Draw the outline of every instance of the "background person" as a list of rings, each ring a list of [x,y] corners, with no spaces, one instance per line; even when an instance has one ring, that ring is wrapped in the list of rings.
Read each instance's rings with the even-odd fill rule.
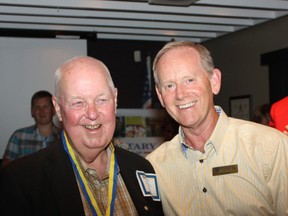
[[[16,130],[11,136],[6,147],[3,157],[3,166],[18,158],[28,155],[46,147],[52,142],[59,136],[59,130],[53,123],[53,116],[55,115],[55,111],[52,102],[52,94],[47,91],[42,90],[35,93],[34,94],[31,99],[31,115],[35,122],[34,125]]]
[[[162,144],[146,158],[152,163],[157,175],[162,202],[165,215],[288,215],[288,137],[275,129],[256,123],[228,117],[220,106],[214,106],[213,97],[219,93],[221,85],[221,73],[219,69],[215,68],[209,51],[202,45],[184,41],[170,42],[159,51],[154,61],[153,68],[157,95],[162,105],[167,111],[180,125],[179,132],[173,139]]]
[[[271,117],[270,126],[271,126],[282,132],[288,133],[286,132],[288,131],[284,128],[288,125],[288,96],[285,97],[279,100],[272,104],[270,113]]]
[[[287,126],[286,124],[285,129],[283,132],[284,134],[288,135],[288,124]]]
[[[255,109],[252,119],[253,122],[254,120],[254,122],[269,126],[269,124],[271,120],[270,112],[271,106],[270,104],[263,104],[259,106]]]
[[[84,56],[74,58],[66,62],[55,72],[55,95],[53,101],[58,118],[62,122],[64,130],[60,139],[46,148],[31,155],[20,159],[0,170],[0,210],[8,215],[73,215],[77,216],[86,215],[113,215],[117,216],[124,215],[163,215],[159,194],[157,194],[157,183],[153,168],[146,159],[136,154],[114,146],[111,142],[115,128],[116,118],[117,92],[107,68],[103,63],[93,58]],[[145,181],[149,180],[150,185]]]

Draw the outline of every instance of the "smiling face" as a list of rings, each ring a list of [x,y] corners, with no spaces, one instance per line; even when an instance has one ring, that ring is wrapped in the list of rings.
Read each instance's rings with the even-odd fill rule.
[[[57,100],[54,96],[53,101],[58,117],[63,124],[64,129],[68,137],[78,152],[82,155],[93,154],[94,151],[98,152],[104,149],[111,142],[115,128],[116,120],[117,89],[108,85],[109,78],[106,71],[106,67],[103,66],[101,62],[85,57],[80,60],[74,60],[64,67],[62,69],[62,78],[60,81],[61,94]]]
[[[51,99],[51,97],[40,97],[42,98],[37,98],[33,100],[33,103],[31,109],[31,114],[35,121],[37,125],[45,125],[52,124],[52,122],[54,114],[54,108]]]
[[[213,98],[213,94],[218,94],[220,88],[221,74],[219,70],[214,69],[211,75],[207,73],[202,66],[200,56],[194,48],[188,47],[178,47],[168,51],[160,57],[156,66],[157,70],[158,85],[156,87],[156,91],[159,99],[163,107],[165,107],[167,111],[178,123],[184,127],[190,128],[202,126],[209,123],[209,121],[215,113]]]

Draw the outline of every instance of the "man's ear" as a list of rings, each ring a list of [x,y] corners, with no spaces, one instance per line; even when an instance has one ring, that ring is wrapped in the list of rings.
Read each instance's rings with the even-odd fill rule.
[[[53,116],[57,115],[56,114],[56,112],[55,107],[53,103],[53,99],[51,97],[53,108]]]
[[[54,107],[56,113],[59,120],[60,121],[62,121],[62,118],[60,110],[61,110],[58,99],[54,96],[53,95],[52,100]]]
[[[118,103],[117,105],[118,99],[118,89],[116,88],[114,88],[114,98],[115,108],[115,112],[116,114],[117,107]]]
[[[220,92],[221,86],[221,71],[219,69],[215,68],[214,67],[212,74],[212,76],[210,78],[211,86],[213,94],[216,95]]]
[[[156,92],[159,100],[163,108],[164,107],[165,109],[165,104],[164,104],[161,92],[159,89],[157,84],[156,83],[155,88]]]

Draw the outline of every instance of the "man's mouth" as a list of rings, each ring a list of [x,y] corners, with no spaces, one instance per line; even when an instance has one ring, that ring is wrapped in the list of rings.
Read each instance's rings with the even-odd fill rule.
[[[93,130],[98,128],[102,125],[98,124],[96,125],[86,125],[84,126],[86,129]]]
[[[179,105],[178,107],[181,109],[185,109],[193,106],[195,103],[189,103],[187,104]]]

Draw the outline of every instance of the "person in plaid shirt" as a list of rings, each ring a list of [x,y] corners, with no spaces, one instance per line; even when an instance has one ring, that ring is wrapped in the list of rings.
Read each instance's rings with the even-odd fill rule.
[[[31,115],[35,121],[34,125],[19,129],[14,132],[11,136],[8,142],[3,158],[3,162],[2,166],[4,166],[16,159],[35,152],[48,146],[52,142],[60,135],[60,131],[53,123],[53,117],[55,114],[55,112],[52,101],[52,94],[47,91],[42,90],[37,92],[32,96],[31,103]]]

